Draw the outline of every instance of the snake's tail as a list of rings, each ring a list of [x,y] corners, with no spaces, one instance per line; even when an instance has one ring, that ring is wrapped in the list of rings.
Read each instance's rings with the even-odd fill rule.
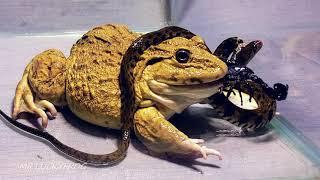
[[[125,138],[127,139],[122,138],[118,150],[109,154],[99,155],[86,153],[75,149],[64,144],[58,140],[53,136],[47,132],[36,129],[23,124],[15,120],[14,120],[1,110],[0,109],[0,114],[12,125],[27,133],[37,137],[45,140],[50,143],[60,152],[73,160],[77,162],[83,163],[84,165],[95,166],[109,166],[114,165],[119,163],[125,158],[127,149],[128,149],[129,143],[130,138]]]

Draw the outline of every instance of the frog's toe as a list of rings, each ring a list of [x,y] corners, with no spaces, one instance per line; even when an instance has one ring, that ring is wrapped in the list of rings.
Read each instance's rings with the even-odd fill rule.
[[[204,140],[202,139],[190,139],[193,143],[200,144],[204,143]]]
[[[214,149],[207,148],[206,146],[203,146],[201,147],[202,149],[206,154],[207,155],[214,155],[218,157],[220,159],[218,160],[222,160],[222,156],[220,152]]]
[[[205,146],[200,146],[199,144],[195,143],[195,140],[193,139],[187,139],[189,140],[185,140],[183,144],[185,149],[189,149],[190,153],[190,157],[197,158],[202,158],[207,159],[208,155],[214,155],[218,157],[220,161],[222,158],[221,153],[216,150],[208,148]],[[198,140],[200,139],[197,139],[196,142],[201,142],[201,144],[203,140],[201,141]]]
[[[45,128],[47,127],[48,123],[48,117],[44,110],[36,105],[33,101],[33,97],[27,96],[24,97],[24,98],[19,101],[18,102],[20,103],[15,103],[14,106],[12,116],[13,119],[17,119],[19,114],[23,112],[25,112],[33,114],[41,118],[42,122],[42,127]]]
[[[48,117],[44,110],[42,110],[42,109],[35,106],[36,107],[32,107],[31,109],[31,113],[35,114],[35,115],[40,117],[41,118],[41,122],[43,123],[41,123],[43,128],[46,128],[48,124]]]
[[[17,119],[19,114],[23,112],[25,112],[33,114],[41,118],[42,120],[42,127],[47,127],[48,121],[48,117],[44,110],[44,109],[48,109],[52,115],[56,114],[56,112],[55,108],[51,106],[49,102],[43,100],[37,101],[40,103],[35,103],[34,101],[34,97],[27,80],[25,75],[22,80],[19,83],[17,87],[15,96],[14,101],[12,116],[13,119]]]
[[[50,102],[46,100],[41,100],[37,102],[36,105],[40,108],[44,110],[48,110],[53,117],[55,117],[57,115],[57,111],[54,105]]]

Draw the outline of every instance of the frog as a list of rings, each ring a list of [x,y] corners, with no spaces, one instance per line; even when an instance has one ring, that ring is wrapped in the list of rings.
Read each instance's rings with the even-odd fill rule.
[[[204,146],[204,139],[192,139],[172,125],[168,119],[174,114],[182,112],[186,107],[199,102],[218,92],[223,83],[221,79],[227,74],[228,70],[227,64],[212,53],[202,38],[183,28],[175,26],[170,26],[145,34],[134,32],[125,25],[113,24],[107,24],[95,27],[87,32],[72,46],[69,57],[65,56],[60,50],[50,49],[36,55],[26,67],[21,79],[17,86],[13,103],[12,119],[11,123],[30,133],[35,134],[51,142],[54,146],[74,160],[91,165],[112,165],[121,162],[125,157],[130,141],[131,130],[153,155],[170,154],[179,156],[197,158],[206,158],[210,155],[216,155],[221,161],[222,157],[220,151]],[[48,118],[57,116],[56,107],[63,107],[67,106],[71,111],[82,120],[103,127],[120,130],[121,134],[117,150],[109,154],[101,155],[85,153],[63,144],[44,130],[48,125]],[[41,121],[42,129],[31,128],[15,121],[22,112],[27,112],[39,117]]]

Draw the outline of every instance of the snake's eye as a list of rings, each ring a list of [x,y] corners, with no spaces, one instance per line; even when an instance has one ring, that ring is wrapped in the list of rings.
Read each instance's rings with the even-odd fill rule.
[[[179,63],[184,63],[188,62],[188,61],[190,57],[190,52],[187,50],[183,49],[179,49],[176,53],[176,58]]]

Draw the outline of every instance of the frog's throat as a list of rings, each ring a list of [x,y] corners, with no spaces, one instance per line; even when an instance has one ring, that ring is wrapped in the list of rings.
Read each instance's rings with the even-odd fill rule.
[[[184,109],[192,104],[200,102],[204,99],[218,92],[220,87],[223,85],[221,80],[214,81],[207,83],[198,84],[182,85],[171,85],[153,80],[147,81],[150,91],[148,96],[154,101],[162,104],[168,108],[178,113],[182,112]]]

